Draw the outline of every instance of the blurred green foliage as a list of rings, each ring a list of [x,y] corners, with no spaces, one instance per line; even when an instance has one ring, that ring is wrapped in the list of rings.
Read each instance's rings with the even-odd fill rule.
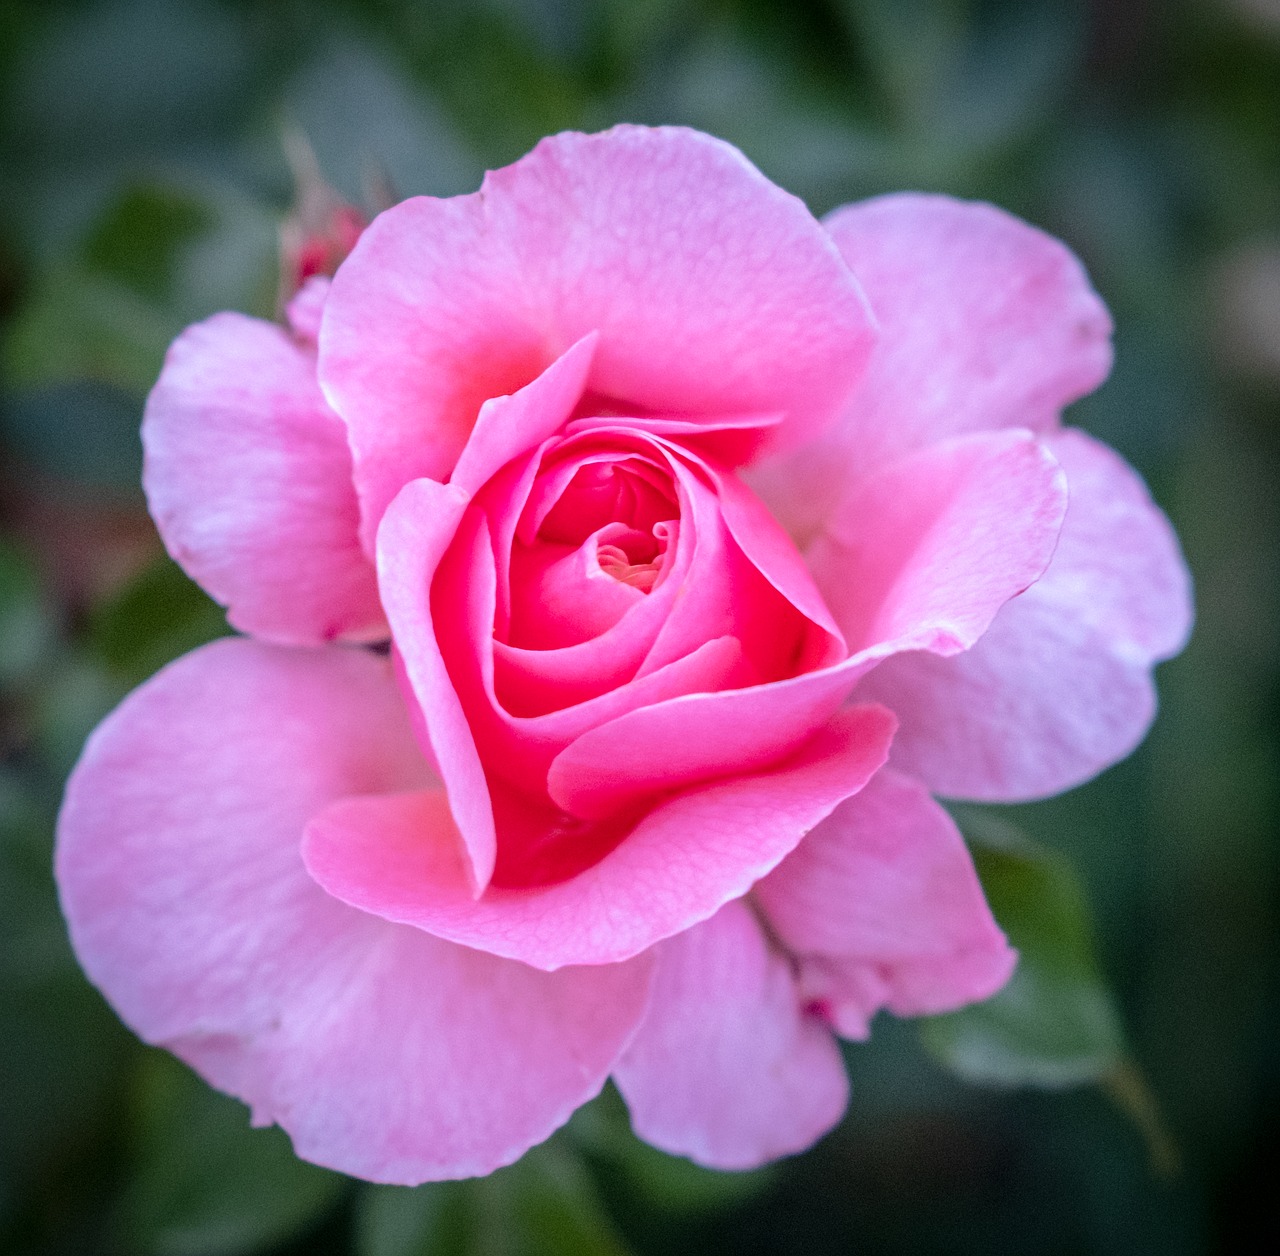
[[[993,913],[1020,956],[1012,979],[995,997],[957,1012],[921,1021],[925,1045],[943,1063],[965,1079],[987,1084],[1062,1087],[1100,1080],[1121,1064],[1124,1047],[1117,1008],[1095,955],[1086,901],[1069,862],[1061,855],[1033,844],[1009,827],[979,814],[965,829]]]
[[[426,1256],[727,1252],[1110,1253],[1262,1250],[1278,1226],[1268,1191],[1280,1124],[1280,925],[1275,854],[1280,530],[1280,232],[1280,5],[1256,0],[471,0],[0,0],[0,1112],[0,1254]],[[353,200],[384,181],[400,194],[461,192],[553,130],[625,121],[687,123],[723,135],[817,210],[905,186],[993,199],[1064,237],[1082,256],[1117,318],[1117,363],[1112,380],[1071,414],[1141,468],[1178,527],[1198,582],[1199,626],[1190,650],[1160,674],[1164,713],[1146,747],[1093,784],[1047,804],[962,815],[996,912],[1025,959],[1011,987],[986,1006],[912,1027],[881,1017],[871,1043],[847,1049],[854,1094],[847,1122],[812,1153],[755,1175],[715,1175],[637,1144],[611,1090],[546,1146],[486,1181],[403,1190],[362,1186],[295,1161],[279,1131],[249,1130],[246,1112],[128,1035],[77,971],[63,932],[49,869],[53,820],[64,777],[91,727],[133,683],[227,627],[216,607],[159,551],[138,494],[140,407],[172,336],[221,307],[273,314],[277,225],[290,191],[278,136],[287,124],[307,133],[328,176]]]

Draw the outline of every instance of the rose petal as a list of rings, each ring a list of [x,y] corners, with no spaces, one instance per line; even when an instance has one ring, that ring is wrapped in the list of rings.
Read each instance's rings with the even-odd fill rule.
[[[479,853],[488,851],[488,806],[479,793],[481,757],[492,781],[495,774],[534,794],[544,794],[552,758],[585,730],[635,708],[693,692],[719,689],[741,677],[743,650],[733,636],[711,637],[663,667],[578,705],[559,707],[538,715],[519,715],[502,707],[496,696],[492,637],[495,614],[495,576],[491,541],[483,517],[475,509],[466,513],[431,583],[432,529],[446,531],[450,523],[441,516],[439,486],[425,479],[406,486],[386,514],[380,536],[381,562],[385,575],[387,608],[402,644],[406,671],[427,733],[455,805],[455,817]],[[422,590],[430,586],[431,616],[422,610]],[[468,793],[460,800],[454,795],[454,780]]]
[[[1129,650],[1151,662],[1172,657],[1185,648],[1193,617],[1189,573],[1173,529],[1136,472],[1113,450],[1078,429],[1068,429],[1052,437],[1047,444],[1067,474],[1071,506],[1051,565],[1039,583],[1038,594],[1087,617],[1121,649]]]
[[[854,401],[837,427],[792,459],[776,460],[754,472],[751,480],[790,531],[803,543],[817,530],[852,482],[880,465],[941,439],[1008,426],[1052,432],[1065,405],[1093,390],[1109,374],[1111,321],[1076,257],[1060,242],[994,206],[908,192],[839,208],[824,223],[866,290],[883,332]]]
[[[221,313],[188,329],[174,343],[147,404],[142,433],[146,456],[144,479],[150,509],[170,554],[217,600],[227,606],[230,623],[244,631],[284,644],[316,644],[339,638],[371,641],[387,635],[372,566],[360,550],[357,534],[358,515],[345,429],[326,405],[315,381],[315,355],[279,327],[234,313]]]
[[[884,768],[859,794],[843,803],[756,887],[755,895],[777,937],[801,959],[806,995],[821,1005],[843,1036],[866,1038],[872,1016],[882,1007],[907,1016],[949,1011],[995,993],[1009,978],[1017,959],[991,915],[964,841],[951,819],[916,781]]]
[[[904,722],[894,749],[894,762],[945,796],[1010,802],[1047,796],[1075,786],[1130,753],[1145,735],[1156,710],[1150,670],[1153,662],[1180,650],[1191,624],[1189,578],[1171,529],[1135,473],[1107,448],[1078,432],[1067,431],[1049,443],[1069,475],[1070,503],[1057,551],[1044,577],[1000,612],[986,634],[969,653],[946,661],[911,653],[888,661],[863,680],[858,692],[888,703]]]
[[[635,1132],[648,1143],[716,1169],[748,1169],[807,1148],[837,1123],[846,1107],[848,1087],[843,1061],[828,1029],[801,1011],[797,989],[787,961],[771,949],[750,909],[741,900],[729,903],[708,920],[659,945],[658,971],[649,1012],[614,1070],[614,1078],[628,1104]]]
[[[563,427],[582,396],[599,337],[593,331],[574,344],[534,380],[512,395],[491,398],[482,405],[473,430],[449,478],[452,482],[473,496],[504,464],[548,439]]]
[[[547,974],[446,943],[349,908],[322,892],[301,866],[298,839],[309,816],[341,793],[423,785],[429,776],[411,735],[386,660],[355,651],[296,652],[235,640],[212,644],[172,665],[132,695],[93,736],[70,782],[58,832],[57,873],[72,940],[85,970],[140,1037],[173,1050],[216,1084],[251,1104],[257,1125],[277,1121],[290,1133],[300,1156],[356,1176],[401,1183],[489,1172],[547,1136],[599,1088],[648,1001],[646,962]]]
[[[892,717],[879,708],[860,708],[841,714],[796,756],[770,771],[693,789],[664,801],[645,814],[621,843],[575,878],[544,887],[512,889],[492,885],[479,900],[473,900],[457,833],[443,809],[414,794],[397,798],[357,798],[337,803],[311,821],[304,841],[304,858],[311,874],[336,897],[388,919],[414,925],[444,938],[550,970],[569,964],[607,964],[626,959],[708,917],[727,902],[742,895],[843,799],[856,792],[884,760],[893,727]]]
[[[488,788],[468,720],[438,648],[430,588],[433,576],[454,540],[470,500],[460,488],[425,479],[408,484],[384,516],[378,537],[380,587],[406,680],[424,720],[419,729],[429,741],[433,759],[448,792],[453,814],[466,845],[473,892],[479,894],[491,878],[497,850]]]
[[[1028,432],[1006,431],[941,442],[894,463],[861,482],[840,505],[808,552],[809,562],[818,584],[853,653],[887,645],[895,652],[915,648],[948,655],[973,645],[1003,604],[1037,579],[1049,564],[1067,508],[1066,478],[1054,459]]]
[[[586,730],[554,757],[547,774],[547,789],[557,804],[577,817],[600,818],[661,790],[680,788],[716,777],[762,770],[802,746],[842,705],[856,683],[859,672],[843,667],[810,673],[787,680],[740,689],[691,693],[642,706]]]
[[[857,284],[829,238],[800,201],[770,183],[731,146],[691,130],[624,126],[600,135],[563,134],[549,138],[514,165],[488,175],[479,194],[447,200],[413,198],[383,213],[367,229],[334,280],[321,331],[321,379],[329,400],[348,423],[366,537],[400,487],[413,477],[447,477],[485,400],[520,388],[589,331],[601,332],[589,385],[594,393],[646,411],[685,418],[726,413],[787,413],[775,439],[795,443],[821,431],[844,406],[861,372],[872,338],[872,322]]]

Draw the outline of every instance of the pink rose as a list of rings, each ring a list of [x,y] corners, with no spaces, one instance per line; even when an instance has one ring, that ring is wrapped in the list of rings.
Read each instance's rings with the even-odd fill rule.
[[[930,793],[992,801],[1042,797],[1081,782],[1132,750],[1153,718],[1152,664],[1178,651],[1189,628],[1188,581],[1171,530],[1130,468],[1058,415],[1108,373],[1110,319],[1064,247],[994,208],[911,194],[837,210],[822,226],[728,145],[687,130],[625,128],[549,139],[470,197],[407,200],[371,223],[331,282],[313,277],[292,303],[288,328],[225,313],[186,331],[173,346],[144,420],[150,505],[169,549],[249,636],[208,645],[165,669],[124,702],[91,739],[67,790],[56,860],[65,908],[81,962],[129,1024],[290,1132],[300,1156],[370,1179],[406,1183],[489,1172],[547,1136],[613,1076],[644,1139],[712,1166],[742,1168],[806,1147],[841,1117],[847,1085],[833,1034],[861,1039],[879,1008],[910,1016],[952,1009],[997,991],[1016,961],[988,910],[960,833]]]

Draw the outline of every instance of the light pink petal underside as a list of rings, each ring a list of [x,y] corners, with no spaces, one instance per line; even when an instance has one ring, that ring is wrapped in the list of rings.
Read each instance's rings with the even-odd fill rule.
[[[1192,618],[1189,577],[1171,528],[1137,475],[1114,452],[1076,430],[1066,430],[1048,443],[1068,475],[1070,502],[1057,552],[1044,577],[1003,609],[982,639],[966,654],[945,660],[909,653],[888,661],[862,681],[857,693],[888,703],[904,723],[894,747],[894,762],[944,796],[1010,802],[1048,796],[1081,783],[1130,753],[1144,737],[1156,710],[1151,666],[1183,647]]]
[[[684,128],[623,127],[598,135],[563,134],[546,139],[516,164],[488,175],[479,194],[447,200],[411,198],[374,219],[335,278],[321,329],[321,378],[328,398],[349,425],[366,538],[399,488],[410,478],[448,476],[485,399],[520,389],[588,332],[601,333],[588,388],[643,411],[679,417],[785,411],[787,418],[768,439],[794,443],[822,430],[843,407],[860,376],[872,339],[872,322],[860,290],[830,238],[799,201],[767,181],[735,148]]]
[[[750,908],[741,900],[726,904],[714,917],[659,945],[658,970],[650,1009],[637,1034],[615,1068],[614,1078],[629,1106],[634,1131],[647,1142],[715,1169],[747,1170],[808,1147],[838,1122],[847,1103],[848,1086],[843,1061],[828,1028],[803,1010],[789,962],[771,948]]]
[[[142,432],[146,456],[144,482],[151,512],[170,553],[215,599],[227,606],[230,623],[244,631],[282,644],[315,644],[337,639],[371,640],[387,636],[372,568],[357,539],[358,513],[344,426],[326,405],[315,380],[315,354],[280,327],[234,313],[222,313],[186,330],[172,345],[159,380],[148,400]]]
[[[844,803],[756,888],[755,895],[776,935],[800,961],[804,991],[846,1037],[865,1038],[871,1017],[883,1006],[902,1016],[949,1011],[995,993],[1011,975],[1016,957],[992,918],[964,841],[949,816],[918,782],[885,768],[859,794]]]
[[[357,1176],[400,1184],[489,1172],[544,1138],[599,1089],[647,1004],[645,962],[547,974],[459,947],[350,908],[321,891],[302,866],[298,842],[308,818],[340,794],[429,784],[386,659],[354,651],[292,651],[234,639],[206,647],[170,666],[133,694],[94,734],[71,780],[59,825],[56,872],[75,950],[87,973],[141,1038],[172,1049],[211,1081],[252,1105],[255,1124],[282,1123],[302,1157]]]
[[[1052,432],[1064,406],[1095,389],[1109,373],[1111,320],[1077,259],[1063,244],[998,208],[936,195],[895,194],[847,206],[832,213],[824,223],[865,289],[882,330],[862,384],[843,418],[829,433],[799,455],[759,468],[754,482],[794,536],[805,542],[834,508],[847,485],[878,466],[943,438],[1006,427]]]
[[[1028,432],[1005,431],[940,442],[892,464],[858,484],[834,513],[807,553],[814,575],[853,653],[889,646],[895,651],[916,648],[949,655],[972,645],[1006,602],[1036,580],[1049,564],[1067,507],[1066,479],[1053,457]]]
[[[416,793],[381,799],[357,798],[335,804],[310,823],[304,842],[304,859],[313,876],[336,897],[388,919],[411,924],[448,939],[549,970],[568,964],[610,964],[630,957],[712,915],[722,904],[742,895],[845,798],[856,792],[884,761],[894,723],[879,708],[860,708],[841,714],[797,755],[767,772],[727,780],[674,795],[644,815],[623,841],[596,863],[570,880],[531,889],[490,885],[480,900],[473,899],[456,831],[438,798]]]

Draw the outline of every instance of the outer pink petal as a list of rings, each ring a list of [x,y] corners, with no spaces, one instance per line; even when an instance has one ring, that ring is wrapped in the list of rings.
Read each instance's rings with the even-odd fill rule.
[[[966,654],[946,661],[915,653],[889,660],[862,682],[858,692],[887,702],[904,722],[894,749],[895,762],[942,795],[1007,802],[1047,796],[1075,786],[1131,752],[1144,736],[1156,711],[1151,665],[1181,648],[1191,625],[1190,581],[1171,528],[1134,472],[1108,448],[1070,429],[1049,442],[1068,474],[1071,500],[1058,549],[1043,578],[1002,610],[984,637]]]
[[[825,224],[864,287],[883,330],[860,389],[840,425],[798,457],[760,469],[755,483],[796,537],[806,540],[835,506],[847,483],[886,462],[942,438],[1010,426],[1049,433],[1065,405],[1091,391],[1109,374],[1111,320],[1076,258],[1058,241],[995,207],[932,195],[900,193],[837,209]]]
[[[1003,604],[1037,579],[1049,565],[1067,507],[1066,479],[1053,457],[1027,432],[1013,431],[978,435],[940,443],[902,459],[858,484],[840,505],[810,549],[809,560],[816,579],[853,653],[891,642],[895,651],[916,648],[949,655],[973,645]]]
[[[1067,475],[1072,505],[1053,562],[1040,583],[1039,594],[1088,618],[1123,650],[1151,662],[1172,657],[1185,647],[1193,619],[1190,578],[1175,532],[1138,475],[1116,452],[1078,429],[1065,429],[1048,442]]]
[[[444,938],[551,971],[567,964],[604,964],[624,960],[714,914],[724,903],[741,896],[842,800],[859,790],[886,757],[893,720],[877,707],[844,712],[792,759],[765,773],[728,780],[675,795],[651,810],[613,850],[577,877],[544,887],[514,889],[491,885],[478,901],[472,898],[458,836],[443,805],[431,795],[351,800],[333,805],[310,824],[304,842],[304,859],[313,876],[336,897],[391,920],[412,924]]]
[[[297,843],[308,817],[341,793],[417,786],[428,780],[385,660],[359,652],[299,653],[237,640],[213,644],[167,668],[125,702],[92,737],[71,780],[59,827],[57,873],[73,942],[87,972],[142,1038],[171,1048],[212,1081],[252,1105],[255,1123],[282,1123],[301,1156],[357,1176],[402,1183],[488,1172],[544,1138],[599,1087],[644,1009],[648,983],[643,963],[548,975],[470,951],[351,909],[321,891],[303,869]]]
[[[496,839],[488,787],[469,723],[440,653],[432,611],[431,580],[454,539],[470,501],[462,489],[425,479],[406,485],[383,520],[378,537],[380,583],[407,684],[425,718],[421,727],[445,785],[468,853],[468,873],[475,894],[481,892],[492,875],[496,854]]]
[[[152,515],[171,554],[214,598],[228,606],[230,623],[244,631],[284,644],[315,644],[338,638],[365,640],[387,635],[372,567],[358,546],[358,515],[345,429],[324,401],[316,383],[314,354],[279,327],[234,313],[222,313],[188,329],[174,343],[147,405],[142,432],[146,455],[144,482]]]
[[[777,439],[794,443],[822,430],[843,407],[858,379],[871,343],[872,323],[859,288],[830,239],[799,201],[770,183],[730,145],[689,130],[624,126],[600,135],[560,134],[544,141],[519,163],[488,175],[479,194],[450,200],[410,199],[380,215],[365,232],[335,279],[321,334],[321,375],[327,395],[349,425],[365,527],[370,533],[393,494],[410,478],[447,476],[485,399],[522,387],[587,332],[601,333],[588,388],[631,407],[677,417],[786,411]]]
[[[667,1151],[720,1170],[749,1169],[808,1147],[837,1123],[847,1104],[848,1084],[841,1055],[827,1027],[803,1012],[788,961],[770,948],[752,911],[740,900],[725,905],[714,917],[660,944],[658,973],[650,1009],[636,1037],[615,1067],[614,1077],[630,1108],[633,1127],[641,1138]]]
[[[952,1010],[995,993],[1011,975],[1016,958],[991,916],[964,841],[948,815],[917,782],[885,768],[857,796],[846,801],[756,888],[755,894],[777,936],[801,960],[804,989],[845,1036],[865,1037],[871,1016],[883,1006],[903,1016]]]

